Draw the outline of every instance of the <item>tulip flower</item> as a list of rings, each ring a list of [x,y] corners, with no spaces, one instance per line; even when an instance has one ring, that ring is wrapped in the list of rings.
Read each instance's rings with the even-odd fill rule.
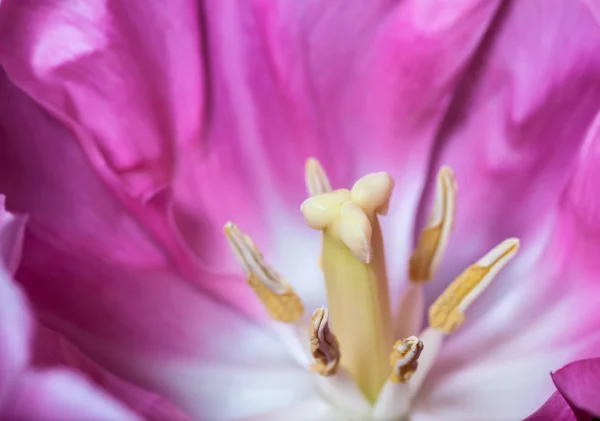
[[[48,326],[62,334],[95,363],[136,385],[165,397],[196,420],[407,420],[507,421],[527,418],[556,390],[549,373],[572,361],[598,356],[600,198],[598,191],[600,148],[600,28],[594,3],[569,0],[493,1],[346,1],[230,0],[116,1],[3,0],[0,6],[0,129],[5,138],[0,150],[0,192],[7,195],[9,209],[30,214],[18,279]]]

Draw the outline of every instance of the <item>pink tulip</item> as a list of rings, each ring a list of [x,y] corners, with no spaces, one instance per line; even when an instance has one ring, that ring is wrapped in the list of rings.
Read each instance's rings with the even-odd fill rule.
[[[571,0],[352,1],[228,0],[119,1],[2,0],[0,12],[0,132],[5,138],[0,150],[0,192],[7,195],[9,208],[29,214],[22,264],[16,276],[48,326],[64,335],[94,362],[136,385],[166,397],[196,420],[409,420],[505,421],[523,419],[541,406],[555,389],[549,373],[571,361],[599,356],[600,250],[600,30],[596,3]],[[249,285],[221,230],[230,221],[227,232],[250,276]],[[250,236],[265,256],[263,262],[249,241]],[[329,192],[327,183],[353,191]],[[266,263],[287,278],[287,282],[264,267]],[[443,293],[456,277],[458,287]],[[417,242],[424,231],[431,242]]]
[[[26,218],[5,212],[4,197],[0,195],[0,300],[0,332],[1,336],[0,349],[0,418],[4,421],[89,421],[96,420],[119,421],[132,421],[138,419],[134,414],[92,386],[75,372],[62,368],[56,368],[41,370],[30,366],[30,341],[32,337],[34,323],[25,298],[19,288],[11,280],[11,272],[18,266]]]

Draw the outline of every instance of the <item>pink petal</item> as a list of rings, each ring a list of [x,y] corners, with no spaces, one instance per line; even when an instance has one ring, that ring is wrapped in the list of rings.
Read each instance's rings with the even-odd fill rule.
[[[137,420],[135,416],[92,389],[82,380],[72,373],[50,373],[46,374],[27,372],[32,322],[28,312],[26,299],[10,278],[4,267],[4,262],[0,261],[0,338],[0,412],[3,419],[24,421],[59,420],[99,420],[104,419],[108,421],[125,420]],[[8,213],[4,208],[4,196],[0,196],[0,249],[2,256],[14,271],[19,263],[26,218]]]
[[[389,170],[399,179],[394,206],[401,210],[389,219],[398,235],[390,242],[392,255],[404,255],[412,235],[405,225],[412,222],[436,133],[461,75],[475,53],[498,8],[499,1],[470,1],[439,8],[414,0],[390,8],[368,1],[350,5],[337,1],[303,5],[287,2],[205,2],[208,20],[192,21],[193,2],[176,2],[168,12],[149,3],[141,15],[131,6],[113,6],[109,0],[89,1],[84,9],[71,2],[26,2],[5,0],[2,11],[4,43],[0,58],[11,81],[6,83],[4,104],[12,104],[5,112],[11,142],[3,170],[11,175],[3,182],[17,208],[30,210],[36,221],[31,225],[76,248],[83,247],[104,259],[161,265],[169,258],[186,280],[196,281],[197,263],[227,273],[237,269],[222,237],[221,226],[231,218],[260,242],[264,251],[277,253],[290,247],[278,211],[293,209],[292,221],[302,224],[297,207],[304,198],[303,161],[312,154],[322,158],[335,184],[348,186],[362,171]],[[73,132],[75,140],[25,103],[11,83],[16,84]],[[199,52],[203,52],[211,92],[202,90]],[[118,196],[117,201],[93,179],[87,161]],[[279,185],[285,206],[273,197],[272,184]],[[22,185],[22,179],[46,193],[45,198]],[[305,262],[296,257],[289,271],[293,275]],[[226,300],[215,285],[201,285]],[[182,22],[182,30],[172,30],[171,19]],[[35,163],[36,170],[23,176],[19,172]],[[155,42],[154,34],[170,34],[163,42]],[[91,230],[97,243],[85,241]],[[56,191],[58,186],[70,186],[69,192]],[[28,127],[15,123],[27,119]]]
[[[68,254],[80,254],[90,260],[127,265],[134,267],[170,270],[176,278],[196,283],[221,299],[229,302],[246,312],[255,314],[256,302],[250,288],[238,288],[234,294],[227,292],[234,285],[243,284],[243,279],[231,276],[230,273],[240,273],[239,269],[229,271],[228,282],[214,283],[199,276],[200,270],[186,271],[187,277],[183,278],[183,265],[177,265],[167,244],[158,242],[144,227],[95,175],[69,133],[46,114],[5,78],[0,79],[0,121],[7,136],[0,157],[0,191],[6,192],[13,208],[30,211],[29,232]],[[218,244],[227,258],[233,260],[220,228],[220,239]],[[187,260],[187,255],[180,255],[180,262],[186,261],[185,265],[196,267],[192,260]]]
[[[578,421],[568,404],[559,392],[555,392],[537,411],[525,419],[524,421]]]
[[[20,262],[21,258],[22,244],[25,227],[27,221],[27,217],[23,215],[15,215],[10,213],[5,210],[5,197],[0,194],[0,262],[7,270],[11,275],[15,272]]]
[[[387,170],[406,176],[426,165],[437,124],[442,118],[461,72],[476,49],[496,10],[498,2],[466,1],[446,7],[433,7],[426,2],[410,1],[387,5],[377,2],[361,1],[349,3],[344,1],[291,2],[281,0],[237,2],[206,1],[209,17],[211,67],[219,77],[214,77],[215,97],[215,159],[227,159],[223,163],[256,180],[257,184],[275,184],[294,207],[305,198],[302,173],[306,157],[314,154],[323,162],[336,187],[348,186],[362,171]],[[236,166],[227,158],[231,155],[237,156],[241,165]]]
[[[552,378],[558,390],[548,400],[542,407],[524,421],[589,421],[595,416],[600,416],[600,402],[598,398],[600,394],[600,358],[581,360],[569,364],[552,374]]]
[[[129,421],[140,420],[137,416],[119,404],[111,400],[98,390],[89,385],[73,373],[63,370],[54,370],[38,373],[28,373],[19,380],[11,406],[3,419],[23,421],[121,421]]]
[[[25,222],[25,217],[8,213],[4,207],[4,196],[0,196],[0,330],[0,413],[5,403],[5,398],[10,394],[10,390],[28,361],[28,349],[31,331],[31,321],[27,309],[27,303],[21,292],[13,283],[7,270],[6,265],[13,271],[18,264],[21,251],[22,235]]]
[[[161,244],[182,271],[193,273],[195,253],[202,254],[202,260],[210,263],[223,258],[221,222],[207,224],[203,219],[223,210],[245,208],[251,203],[248,190],[232,185],[226,200],[220,203],[203,193],[210,192],[221,194],[223,188],[215,189],[206,181],[231,178],[219,173],[221,164],[213,159],[205,165],[207,151],[203,136],[211,127],[204,119],[213,114],[212,105],[203,100],[213,95],[205,90],[204,79],[212,77],[212,71],[201,59],[206,42],[199,26],[204,12],[195,0],[181,0],[165,4],[160,1],[127,4],[110,0],[87,1],[84,7],[77,3],[57,1],[8,1],[4,2],[0,17],[3,43],[0,52],[0,61],[13,81],[73,132],[77,143],[70,141],[62,152],[83,150],[86,165],[90,165],[124,205],[125,210],[135,216],[151,238]],[[249,211],[248,221],[256,220]]]
[[[0,264],[0,372],[0,414],[7,403],[6,399],[10,394],[15,383],[28,363],[28,351],[31,329],[31,321],[27,309],[27,304],[25,298],[9,277],[4,268]]]
[[[420,188],[435,135],[462,72],[479,45],[498,7],[499,1],[470,1],[438,8],[419,1],[406,1],[393,7],[367,1],[348,4],[342,1],[302,3],[283,1],[209,2],[199,11],[192,0],[175,2],[165,11],[161,2],[146,2],[140,11],[135,5],[117,6],[108,0],[96,0],[81,8],[72,3],[47,0],[43,2],[4,1],[4,39],[8,39],[0,56],[11,80],[73,130],[95,169],[155,236],[167,244],[181,265],[190,269],[179,237],[166,229],[174,221],[187,245],[215,263],[219,231],[226,219],[234,218],[263,235],[265,221],[252,203],[272,206],[270,185],[278,185],[290,209],[295,209],[305,196],[302,179],[304,159],[313,154],[324,160],[336,184],[348,184],[360,172],[374,169],[395,171],[399,177],[415,177],[412,191]],[[165,209],[140,209],[142,204],[169,186],[173,189],[164,206],[173,213],[171,220]],[[210,82],[210,92],[203,85],[202,75]],[[200,217],[211,217],[208,225]]]
[[[2,339],[0,343],[0,417],[4,420],[26,421],[59,420],[64,421],[99,420],[113,421],[122,420],[138,420],[136,416],[100,392],[91,388],[84,380],[69,372],[59,372],[37,373],[27,370],[29,355],[29,342],[31,330],[31,322],[24,297],[19,290],[7,276],[4,270],[0,267],[0,296],[2,300],[0,307],[0,335]]]
[[[63,333],[85,353],[102,365],[116,372],[127,380],[166,397],[194,417],[214,419],[250,415],[296,402],[313,389],[311,376],[293,360],[273,333],[247,319],[242,313],[202,293],[171,273],[157,270],[144,270],[117,265],[99,264],[51,247],[32,236],[27,239],[28,257],[18,274],[42,314],[53,314],[46,319],[51,327]],[[211,280],[226,286],[229,279],[212,276]],[[46,274],[42,277],[39,268],[47,268]],[[236,289],[231,289],[230,294],[237,294]]]
[[[595,358],[573,362],[552,374],[552,378],[558,390],[566,400],[580,420],[586,417],[600,417],[600,358]]]
[[[528,250],[524,249],[496,281],[494,286],[468,311],[466,324],[449,339],[424,386],[421,404],[425,411],[455,412],[457,420],[465,421],[482,419],[489,410],[508,418],[524,417],[539,407],[554,389],[547,373],[560,367],[569,361],[597,356],[600,348],[600,316],[598,309],[600,302],[600,268],[597,257],[600,253],[598,238],[600,223],[599,211],[600,196],[597,187],[599,181],[598,160],[600,156],[600,111],[592,123],[567,177],[567,181],[554,212],[555,220],[544,238]],[[578,390],[573,390],[573,399],[586,399]],[[574,405],[585,405],[576,401]]]
[[[293,363],[268,333],[244,319],[243,313],[253,316],[265,314],[250,288],[245,286],[239,269],[227,273],[198,268],[192,281],[207,287],[203,290],[193,287],[169,263],[162,252],[117,200],[93,177],[77,149],[72,149],[73,139],[5,80],[0,86],[11,100],[0,102],[0,106],[10,103],[12,112],[21,117],[2,120],[4,128],[14,135],[9,137],[11,148],[0,154],[0,170],[6,171],[6,177],[0,177],[0,188],[14,195],[13,206],[34,210],[28,229],[27,250],[18,277],[51,327],[67,332],[73,341],[96,359],[131,381],[166,396],[193,414],[249,415],[293,402],[310,390],[304,382],[305,371],[293,365],[295,371],[283,375],[291,386],[281,389],[280,374],[265,377],[263,371],[254,369],[254,365],[287,364]],[[250,355],[236,354],[236,347],[248,334],[251,342],[274,351],[258,350]],[[236,395],[251,390],[238,405],[228,405],[232,389]],[[218,329],[225,338],[215,334],[214,320],[220,321]],[[248,367],[234,368],[239,362],[251,361]],[[271,393],[279,394],[281,401],[270,399]],[[218,385],[213,384],[215,375],[222,380]],[[23,189],[23,185],[38,186],[34,189]],[[48,138],[53,140],[53,147],[48,149]],[[65,159],[71,163],[68,169],[63,165]],[[43,132],[29,129],[43,126]],[[25,126],[17,121],[28,121]]]
[[[566,328],[561,340],[567,340],[572,344],[582,344],[569,361],[598,356],[597,351],[600,346],[600,337],[597,333],[600,328],[600,315],[597,310],[600,300],[600,265],[597,257],[600,253],[600,196],[596,187],[600,181],[600,172],[597,164],[600,159],[600,110],[590,127],[576,160],[569,174],[568,183],[561,197],[558,219],[552,234],[550,246],[545,255],[554,263],[549,267],[557,273],[554,294],[559,295],[567,291],[573,299],[568,302],[564,296],[563,301],[567,302],[571,313],[569,317],[564,319],[561,324]]]
[[[193,271],[193,256],[174,226],[170,196],[172,181],[179,169],[175,166],[187,148],[197,148],[203,130],[202,115],[207,112],[204,102],[203,71],[200,58],[201,40],[197,21],[201,12],[193,0],[169,3],[168,9],[162,2],[127,3],[99,0],[85,3],[85,8],[76,3],[47,0],[42,2],[4,1],[1,15],[3,46],[0,55],[4,68],[24,90],[73,132],[80,145],[70,142],[65,149],[85,153],[85,166],[91,164],[110,189],[123,202],[126,211],[137,217],[147,234],[162,245],[182,270]],[[200,229],[198,220],[194,227],[196,233]]]
[[[192,420],[163,398],[151,392],[142,389],[112,374],[94,362],[58,333],[41,325],[36,332],[34,351],[34,366],[47,368],[59,365],[67,366],[85,374],[86,378],[91,380],[104,391],[118,398],[119,402],[123,403],[136,413],[142,415],[146,421],[188,421]]]
[[[522,254],[536,247],[552,221],[570,167],[585,136],[585,132],[600,106],[600,27],[588,9],[581,2],[566,0],[507,2],[487,36],[484,46],[464,78],[465,82],[455,97],[446,121],[439,135],[439,154],[432,167],[435,172],[442,164],[454,167],[459,187],[456,225],[438,279],[428,285],[428,296],[431,301],[454,276],[496,244],[508,237],[519,237],[522,241]],[[429,201],[423,201],[420,226],[425,222]],[[544,42],[540,44],[542,33]]]

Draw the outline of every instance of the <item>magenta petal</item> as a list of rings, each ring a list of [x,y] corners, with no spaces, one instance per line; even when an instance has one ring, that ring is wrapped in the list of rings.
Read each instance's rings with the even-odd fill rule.
[[[76,375],[66,370],[52,370],[43,372],[29,373],[23,376],[17,384],[11,407],[6,414],[9,420],[28,421],[133,421],[140,420],[137,416],[123,406],[112,400],[99,390],[91,386]]]
[[[552,374],[553,380],[558,390],[566,400],[578,417],[579,420],[586,416],[591,417],[600,417],[600,358],[581,360],[569,364]]]
[[[5,197],[0,194],[0,264],[4,265],[9,273],[12,274],[16,271],[21,258],[22,244],[25,227],[27,221],[27,217],[23,215],[15,215],[10,213],[5,210]]]
[[[5,268],[5,263],[16,269],[21,251],[21,244],[25,218],[8,213],[4,208],[4,197],[0,195],[0,413],[10,388],[25,367],[28,361],[28,350],[31,332],[31,321],[28,313],[26,300],[20,290],[15,286]]]
[[[5,270],[0,266],[0,389],[0,414],[11,388],[27,365],[29,357],[28,350],[31,332],[31,321],[27,309],[27,304],[25,298],[9,277]]]
[[[112,374],[102,367],[95,363],[72,345],[69,341],[55,331],[40,325],[37,330],[34,343],[33,356],[33,365],[37,367],[49,368],[59,366],[68,366],[83,374],[96,385],[116,398],[137,414],[141,415],[147,421],[191,421],[188,417],[163,398],[151,392],[142,389]]]
[[[578,421],[573,412],[564,398],[559,392],[555,392],[538,410],[523,421]]]
[[[420,188],[437,131],[463,72],[476,52],[501,2],[473,0],[441,7],[420,1],[405,1],[392,6],[368,1],[293,2],[285,1],[203,2],[200,8],[194,0],[172,2],[148,1],[141,5],[103,0],[88,1],[83,9],[70,2],[6,0],[3,5],[3,43],[0,59],[12,81],[74,131],[93,167],[131,209],[146,217],[144,224],[176,251],[176,238],[162,229],[168,219],[164,213],[142,210],[141,203],[170,186],[172,195],[168,202],[187,245],[208,254],[214,230],[200,219],[206,215],[220,230],[225,218],[246,219],[250,226],[261,218],[249,209],[257,200],[271,206],[272,185],[276,185],[294,211],[304,198],[303,162],[311,154],[323,159],[336,185],[347,184],[361,171],[388,170],[407,177],[419,177],[413,183]]]
[[[0,54],[3,66],[14,81],[74,131],[89,157],[110,184],[120,178],[126,194],[144,200],[168,184],[173,174],[177,148],[183,144],[199,140],[203,111],[203,70],[201,66],[201,35],[199,31],[199,10],[197,0],[188,0],[165,3],[160,1],[126,2],[95,0],[85,2],[85,7],[78,4],[53,0],[35,1],[3,1],[1,21],[3,43]]]
[[[569,364],[552,374],[552,378],[558,390],[533,414],[523,421],[589,421],[594,417],[600,417],[600,358],[581,360]]]
[[[43,1],[4,1],[0,16],[1,39],[0,61],[11,80],[39,103],[75,135],[76,142],[69,145],[69,149],[83,150],[86,160],[125,206],[126,210],[136,216],[150,235],[163,245],[182,269],[192,271],[189,252],[173,225],[170,202],[171,184],[181,164],[180,150],[192,145],[201,145],[203,105],[203,70],[200,65],[201,41],[198,25],[200,11],[195,0],[170,2],[146,1],[139,3],[98,0],[86,2],[84,8],[77,3],[47,0]]]
[[[445,279],[428,284],[431,298],[435,297],[453,276],[505,238],[518,236],[522,241],[521,255],[532,252],[538,247],[555,215],[567,177],[589,126],[600,106],[600,27],[588,8],[578,1],[564,0],[507,1],[479,54],[473,62],[460,92],[455,98],[446,122],[440,133],[439,154],[432,169],[446,164],[454,167],[459,188],[456,225],[440,273]],[[420,222],[425,223],[429,204],[423,203]],[[540,34],[544,34],[544,48],[540,48]]]

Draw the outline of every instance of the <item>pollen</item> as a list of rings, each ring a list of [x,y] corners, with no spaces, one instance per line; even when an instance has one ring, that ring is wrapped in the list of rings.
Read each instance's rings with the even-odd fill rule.
[[[412,282],[421,282],[428,281],[432,279],[444,253],[453,227],[456,209],[457,183],[456,183],[453,172],[450,167],[442,167],[438,174],[436,188],[435,198],[433,207],[428,224],[421,233],[417,246],[412,255],[409,262],[409,277]]]
[[[393,349],[390,355],[390,363],[392,367],[392,371],[390,377],[390,381],[395,384],[400,383],[406,383],[416,371],[418,367],[418,360],[423,349],[423,343],[416,336],[411,336],[407,338],[399,340],[394,344]]]
[[[337,339],[331,331],[329,323],[329,313],[326,307],[322,307],[314,311],[311,317],[311,352],[315,361],[310,367],[312,371],[323,376],[330,376],[335,375],[339,367],[340,355],[339,344]]]
[[[448,288],[442,293],[429,309],[429,323],[431,327],[445,334],[449,334],[455,331],[465,320],[464,313],[473,302],[489,285],[502,268],[512,259],[519,249],[519,239],[512,238],[504,241],[489,252],[473,265],[468,268],[452,282]]]
[[[242,232],[235,224],[228,222],[223,228],[231,248],[239,263],[246,272],[248,284],[254,291],[268,313],[274,320],[287,323],[292,323],[298,321],[304,313],[303,303],[288,282],[265,262],[264,258],[256,245],[250,237]]]

